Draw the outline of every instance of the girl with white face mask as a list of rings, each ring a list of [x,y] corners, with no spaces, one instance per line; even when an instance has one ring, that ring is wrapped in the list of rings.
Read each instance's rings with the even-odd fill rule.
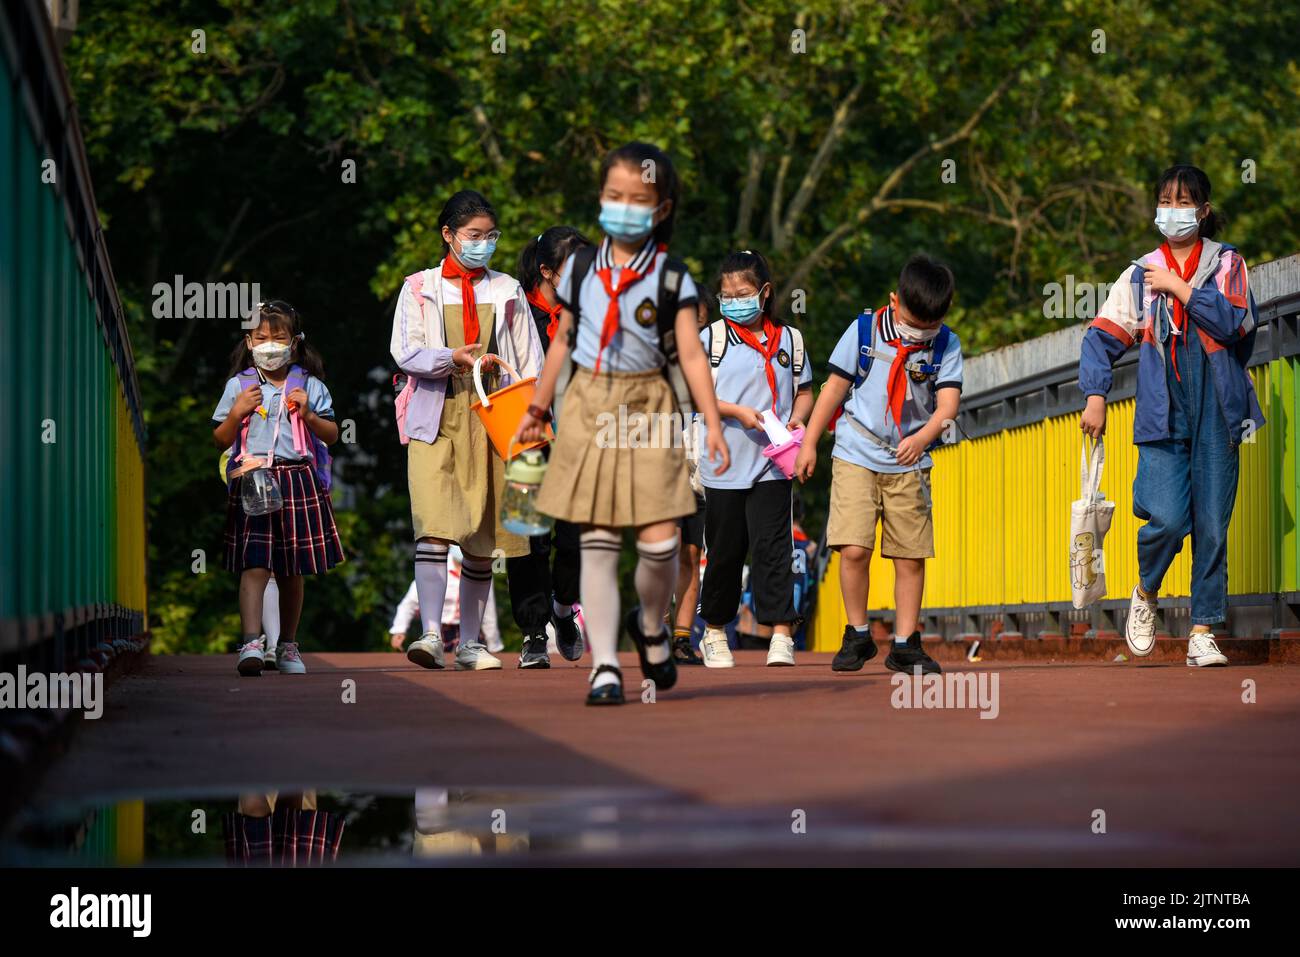
[[[447,666],[440,616],[447,587],[449,546],[459,545],[464,555],[460,587],[462,640],[457,643],[453,665],[456,670],[498,670],[503,665],[478,638],[491,593],[494,551],[499,548],[508,560],[529,555],[529,539],[506,531],[500,524],[505,465],[472,405],[478,398],[471,370],[480,356],[498,355],[524,379],[539,373],[543,354],[524,289],[514,277],[489,267],[500,234],[495,211],[484,196],[470,189],[455,193],[443,207],[438,220],[444,255],[439,264],[406,277],[394,314],[390,354],[409,381],[398,400],[399,429],[408,443],[408,479],[415,544],[414,568],[423,632],[407,649],[408,659],[426,669],[441,670]],[[486,393],[510,384],[504,370],[488,359],[480,365]]]
[[[1106,395],[1112,384],[1112,366],[1132,346],[1140,343],[1134,433],[1140,451],[1132,509],[1145,523],[1138,535],[1139,580],[1132,591],[1126,629],[1127,644],[1135,656],[1148,656],[1154,648],[1158,589],[1189,531],[1192,537],[1191,626],[1186,662],[1189,667],[1224,666],[1228,662],[1214,641],[1213,626],[1226,618],[1227,576],[1226,538],[1237,490],[1240,442],[1265,424],[1246,366],[1253,348],[1256,317],[1245,262],[1232,246],[1214,241],[1219,223],[1210,202],[1211,185],[1203,170],[1185,165],[1167,169],[1156,184],[1154,225],[1164,238],[1160,246],[1139,258],[1120,276],[1084,338],[1078,382],[1088,401],[1080,425],[1086,435],[1100,439],[1106,424]]]
[[[803,426],[812,408],[811,370],[799,331],[772,318],[772,280],[767,262],[760,254],[747,250],[729,254],[720,266],[718,300],[721,317],[700,332],[702,344],[709,356],[731,465],[724,473],[702,458],[699,471],[705,489],[704,536],[707,564],[700,591],[700,612],[707,625],[699,647],[706,667],[727,668],[735,666],[724,627],[736,616],[747,555],[750,559],[756,622],[773,629],[766,663],[770,666],[793,666],[794,582],[792,558],[792,482],[763,451],[773,442],[765,427],[765,417],[791,432]]]
[[[273,573],[279,594],[280,632],[273,668],[284,674],[303,674],[306,670],[298,651],[297,632],[303,601],[303,576],[323,573],[344,559],[328,491],[317,479],[313,466],[318,443],[333,444],[338,437],[330,393],[322,381],[323,365],[315,349],[307,345],[298,314],[290,304],[275,300],[258,304],[251,326],[233,353],[230,376],[214,414],[214,442],[219,449],[231,449],[225,542],[225,567],[240,575],[239,599],[242,634],[237,667],[241,675],[256,676],[262,672],[267,652],[262,634],[264,600]],[[254,515],[245,513],[241,488],[255,470],[263,470],[284,503],[279,510]]]

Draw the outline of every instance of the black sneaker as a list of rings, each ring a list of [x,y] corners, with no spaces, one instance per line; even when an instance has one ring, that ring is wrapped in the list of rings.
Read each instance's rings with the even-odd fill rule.
[[[557,616],[552,610],[552,621],[555,631],[557,648],[565,660],[576,661],[582,657],[585,647],[582,633],[577,621],[577,610],[573,609],[569,616]]]
[[[850,625],[846,625],[840,649],[835,656],[831,665],[833,671],[844,672],[861,670],[865,663],[877,655],[877,647],[874,640],[869,633],[865,635],[860,634]]]
[[[518,664],[519,669],[548,669],[550,665],[549,656],[547,650],[547,637],[544,632],[538,635],[525,636],[523,642]]]
[[[941,666],[923,650],[919,631],[909,636],[904,646],[891,640],[891,650],[884,663],[887,668],[895,672],[912,673],[919,666],[923,674],[941,674]]]
[[[647,644],[669,644],[670,638],[665,627],[657,638],[649,638],[642,632],[640,624],[641,606],[634,606],[624,617],[624,627],[636,647],[643,676],[653,681],[657,690],[667,690],[673,687],[677,679],[677,668],[671,652],[663,663],[650,664],[646,652]]]
[[[703,659],[695,652],[689,635],[683,635],[675,638],[673,642],[673,658],[678,665],[704,665]]]

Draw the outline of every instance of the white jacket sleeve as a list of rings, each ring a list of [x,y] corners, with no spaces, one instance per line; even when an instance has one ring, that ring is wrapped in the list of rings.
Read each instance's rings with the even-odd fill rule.
[[[452,349],[428,342],[425,332],[420,297],[413,284],[413,276],[404,281],[395,310],[390,347],[392,357],[399,368],[408,375],[432,378],[442,378],[448,374],[452,365]]]
[[[412,581],[406,593],[397,606],[392,623],[389,629],[389,634],[405,634],[419,611],[416,583]]]

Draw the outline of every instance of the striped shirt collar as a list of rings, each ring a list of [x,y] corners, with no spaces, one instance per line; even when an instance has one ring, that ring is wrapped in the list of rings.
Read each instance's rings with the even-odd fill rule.
[[[653,263],[658,250],[658,245],[652,232],[643,246],[626,265],[641,275],[645,275]],[[612,247],[610,238],[605,236],[598,250],[595,262],[596,269],[606,269],[621,268],[614,265],[612,258]]]
[[[878,311],[881,337],[885,342],[893,342],[899,339],[900,335],[897,330],[894,321],[892,307],[887,306],[882,310]]]

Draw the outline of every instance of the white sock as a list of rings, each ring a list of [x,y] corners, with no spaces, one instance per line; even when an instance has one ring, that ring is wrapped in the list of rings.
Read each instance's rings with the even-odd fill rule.
[[[490,558],[476,558],[466,555],[462,561],[460,584],[460,633],[466,643],[481,643],[481,630],[487,601],[492,588],[492,562]]]
[[[414,563],[414,573],[423,633],[427,634],[431,632],[441,634],[441,615],[446,595],[448,571],[447,565],[448,549],[446,545],[422,542],[417,542]]]
[[[621,540],[617,534],[598,529],[583,532],[580,538],[581,558],[580,591],[593,667],[606,664],[618,667],[617,651],[620,608],[618,585],[618,564]],[[616,683],[616,677],[607,671],[594,678],[593,687]]]
[[[560,604],[553,597],[552,606],[554,615],[559,618],[565,618],[570,617],[573,613],[573,606]]]
[[[279,641],[281,629],[280,624],[279,591],[275,577],[271,577],[268,581],[263,595],[262,626],[266,639],[266,650],[273,653],[276,649]]]
[[[677,578],[678,537],[674,536],[657,543],[637,543],[638,561],[635,574],[635,584],[641,603],[641,626],[643,634],[650,639],[665,632],[664,617],[672,600]],[[658,644],[646,644],[646,658],[652,664],[660,664],[666,661],[671,653],[670,643],[665,642]]]

